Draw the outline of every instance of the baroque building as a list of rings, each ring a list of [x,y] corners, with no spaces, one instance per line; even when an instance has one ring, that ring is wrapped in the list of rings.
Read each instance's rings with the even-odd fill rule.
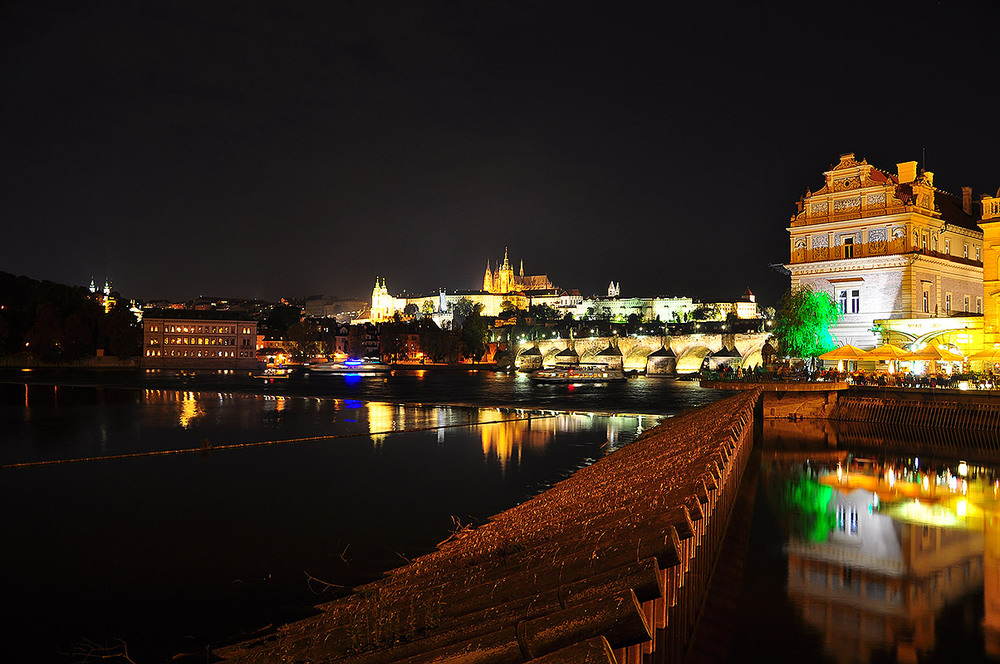
[[[933,172],[917,170],[916,161],[898,163],[895,175],[881,170],[850,154],[841,155],[839,162],[824,173],[824,185],[815,192],[807,190],[789,224],[790,260],[786,267],[791,276],[791,288],[808,286],[831,295],[843,314],[843,321],[830,330],[838,341],[872,349],[881,339],[874,321],[884,319],[917,319],[981,314],[983,310],[983,232],[977,225],[980,207],[973,204],[971,187],[963,187],[961,197],[935,187]]]

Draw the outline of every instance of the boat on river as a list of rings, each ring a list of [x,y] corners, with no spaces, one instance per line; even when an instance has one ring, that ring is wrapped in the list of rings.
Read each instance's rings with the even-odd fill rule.
[[[348,360],[309,365],[307,368],[308,372],[313,374],[348,375],[373,375],[386,374],[392,371],[390,366],[378,362],[368,361],[360,359],[346,359]]]
[[[529,377],[533,381],[543,383],[601,383],[627,380],[622,369],[609,367],[603,364],[579,364],[577,365],[558,365],[554,367],[538,369],[532,372]]]

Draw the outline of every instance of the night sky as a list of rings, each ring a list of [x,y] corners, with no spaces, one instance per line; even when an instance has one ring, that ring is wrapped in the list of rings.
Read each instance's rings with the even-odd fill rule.
[[[369,296],[375,275],[384,276],[391,292],[479,288],[487,260],[524,260],[526,273],[547,273],[557,285],[593,295],[620,281],[622,295],[684,295],[706,300],[735,300],[749,286],[765,304],[773,304],[789,283],[768,265],[788,261],[787,223],[799,196],[822,185],[822,172],[848,151],[891,173],[898,161],[921,160],[943,190],[995,193],[1000,184],[998,47],[994,3],[801,3],[795,4],[659,3],[658,8],[610,2],[180,2],[159,0],[63,3],[28,0],[0,4],[3,138],[0,147],[0,270],[77,285],[110,276],[123,295],[135,298]]]

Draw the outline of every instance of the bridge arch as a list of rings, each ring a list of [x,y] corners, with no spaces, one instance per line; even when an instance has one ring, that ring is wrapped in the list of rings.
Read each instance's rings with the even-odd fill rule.
[[[676,363],[676,373],[683,374],[695,373],[699,371],[705,358],[712,352],[712,349],[705,345],[688,345],[677,358]]]

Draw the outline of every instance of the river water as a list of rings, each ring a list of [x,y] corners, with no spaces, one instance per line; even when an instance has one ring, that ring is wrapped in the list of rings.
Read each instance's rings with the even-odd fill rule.
[[[432,370],[404,372],[385,378],[299,377],[280,383],[252,383],[240,376],[42,372],[0,374],[0,497],[6,505],[1,563],[8,572],[4,605],[13,609],[7,661],[71,662],[126,647],[134,662],[205,661],[207,648],[307,614],[310,608],[432,549],[456,528],[469,526],[524,500],[633,439],[665,417],[726,396],[689,382],[640,378],[606,386],[535,386],[520,375]],[[894,440],[894,451],[873,453],[871,435],[784,426],[764,432],[744,582],[738,592],[732,661],[956,661],[985,661],[995,648],[984,623],[1000,625],[1000,537],[992,531],[997,471],[987,460],[927,456],[918,437]]]

